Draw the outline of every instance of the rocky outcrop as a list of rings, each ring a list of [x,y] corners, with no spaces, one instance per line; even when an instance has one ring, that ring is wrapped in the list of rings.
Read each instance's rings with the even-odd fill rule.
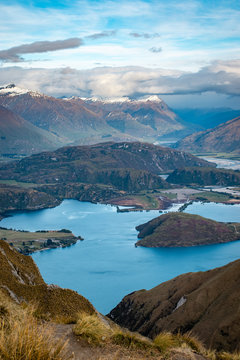
[[[216,186],[220,185],[221,186],[239,186],[240,182],[240,171],[237,171],[225,169],[201,168],[192,167],[194,168],[187,168],[177,169],[172,172],[168,177],[167,182],[175,184],[188,185],[193,185],[210,186],[208,185]]]
[[[136,244],[136,246],[153,247],[182,247],[204,245],[229,242],[229,241],[240,240],[240,223],[222,223],[201,217],[201,216],[178,212],[179,213],[170,213],[162,215],[142,225],[137,226],[136,228],[139,233],[137,237],[141,239]]]
[[[206,344],[209,348],[222,349],[229,351],[239,351],[240,325],[239,296],[240,298],[240,259],[225,266],[204,272],[183,274],[150,290],[140,290],[128,295],[112,310],[108,316],[121,326],[126,327],[132,331],[137,331],[146,336],[155,337],[160,331],[170,331],[176,333],[181,332],[183,334],[190,331]]]

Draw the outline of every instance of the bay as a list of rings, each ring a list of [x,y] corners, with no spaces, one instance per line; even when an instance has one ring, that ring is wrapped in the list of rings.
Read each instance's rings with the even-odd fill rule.
[[[183,248],[162,248],[156,249],[136,247],[134,245],[137,240],[137,232],[134,227],[160,215],[158,211],[151,211],[119,213],[115,207],[109,205],[95,204],[73,200],[64,200],[61,205],[55,208],[29,212],[18,212],[0,222],[1,226],[10,228],[33,231],[46,229],[51,230],[65,228],[70,229],[74,234],[83,236],[85,240],[78,243],[68,248],[61,248],[39,252],[32,255],[39,268],[44,279],[48,283],[52,283],[75,290],[90,300],[97,309],[104,314],[109,312],[127,293],[144,288],[149,289],[184,272],[202,271],[223,265],[240,257],[240,241],[223,244]],[[194,203],[187,208],[186,212],[199,214],[220,221],[240,221],[240,205],[230,205],[207,203]],[[178,210],[178,204],[170,210]]]

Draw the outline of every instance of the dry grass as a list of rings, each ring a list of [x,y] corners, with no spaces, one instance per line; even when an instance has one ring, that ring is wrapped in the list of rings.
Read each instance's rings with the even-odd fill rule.
[[[180,345],[180,341],[177,336],[176,336],[169,332],[162,332],[154,339],[154,343],[159,349],[163,353],[172,348],[179,347]]]
[[[216,356],[214,360],[216,359],[217,360],[240,360],[240,353],[231,353],[225,352],[221,352],[217,354],[216,355]]]
[[[66,344],[67,343],[59,339],[56,340],[51,329],[48,325],[38,323],[34,316],[34,307],[30,305],[23,308],[14,304],[5,297],[4,294],[0,293],[0,301],[1,307],[0,320],[0,360],[66,360],[71,358],[67,355]]]
[[[88,341],[87,342],[91,344],[100,345],[106,341],[110,339],[111,336],[113,331],[107,322],[102,320],[99,315],[95,313],[91,315],[82,312],[82,313],[79,314],[77,322],[73,330],[75,334],[76,335],[80,336],[84,339]]]

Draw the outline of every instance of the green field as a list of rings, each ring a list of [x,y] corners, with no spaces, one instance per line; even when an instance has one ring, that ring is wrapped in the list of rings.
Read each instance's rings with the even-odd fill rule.
[[[198,200],[203,201],[216,202],[223,203],[227,202],[234,197],[229,194],[225,193],[220,193],[212,191],[203,191],[205,192],[201,192],[193,194],[190,197],[191,200]]]
[[[77,239],[83,239],[80,237],[75,237],[72,232],[67,230],[55,231],[41,231],[37,232],[19,231],[14,230],[10,229],[0,228],[0,239],[4,240],[7,242],[17,250],[22,253],[26,254],[48,248],[64,247],[69,246],[76,243]]]

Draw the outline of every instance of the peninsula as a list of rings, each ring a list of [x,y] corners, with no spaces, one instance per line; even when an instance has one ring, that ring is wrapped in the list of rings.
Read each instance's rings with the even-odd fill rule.
[[[172,213],[164,214],[144,224],[137,226],[136,228],[139,233],[137,237],[141,239],[136,244],[136,246],[153,247],[182,247],[214,244],[219,243],[224,243],[240,239],[240,223],[224,223],[215,221],[196,215],[178,212],[174,212]]]

